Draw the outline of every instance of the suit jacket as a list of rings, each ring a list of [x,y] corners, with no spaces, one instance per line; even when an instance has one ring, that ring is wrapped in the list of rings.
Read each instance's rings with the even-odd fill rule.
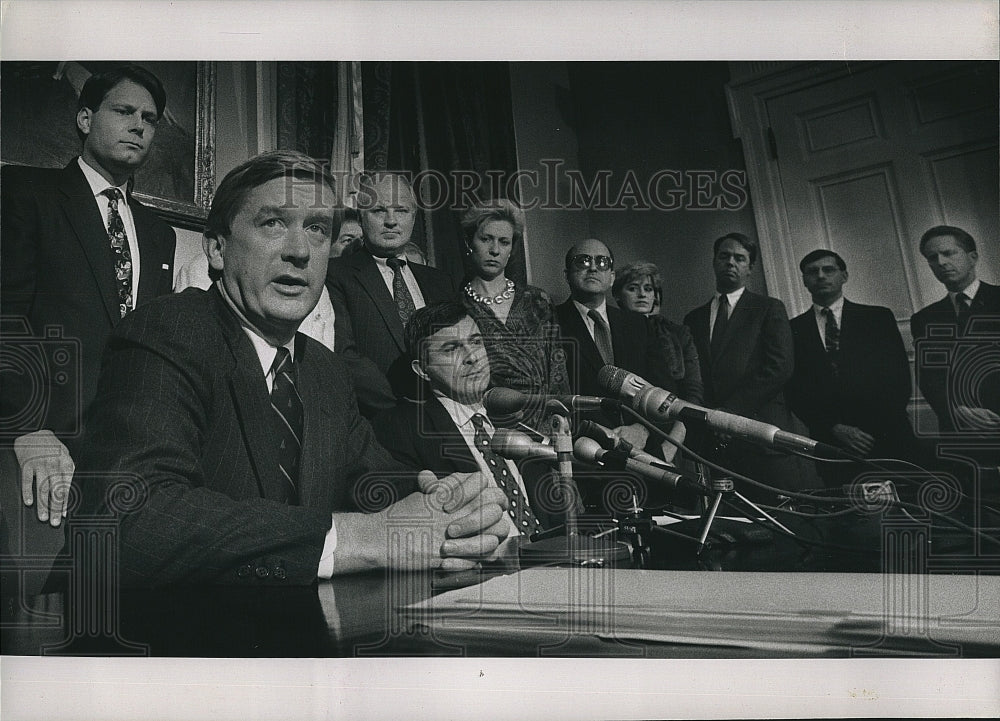
[[[835,375],[816,323],[815,314],[812,308],[791,321],[794,346],[795,368],[787,392],[792,409],[809,427],[811,437],[828,443],[837,444],[831,428],[840,423],[858,427],[875,437],[874,456],[888,455],[894,457],[905,454],[914,440],[906,409],[912,390],[908,357],[893,314],[888,308],[858,304],[845,300],[841,317],[839,348],[836,358],[839,372]]]
[[[667,369],[668,364],[647,320],[640,314],[606,305],[612,340],[615,366],[637,374],[660,388],[674,382],[669,377]],[[607,392],[598,384],[598,373],[605,364],[595,343],[571,298],[556,307],[556,313],[564,342],[567,358],[567,365],[572,393],[585,395],[604,396]]]
[[[369,423],[360,417],[346,366],[326,348],[301,333],[296,335],[297,388],[304,401],[304,426],[298,490],[301,506],[283,503],[268,391],[257,354],[230,308],[215,288],[205,291],[192,288],[141,307],[120,322],[109,340],[95,401],[92,405],[74,483],[84,496],[77,517],[114,512],[118,515],[120,577],[123,585],[152,586],[178,583],[311,583],[315,578],[332,512],[366,506],[364,500],[388,488],[376,475],[357,483],[367,473],[400,470],[398,465],[377,443]],[[405,480],[398,487],[400,494],[408,491]]]
[[[26,335],[41,339],[42,390],[24,382],[5,383],[2,393],[3,418],[8,419],[33,403],[31,395],[46,391],[45,403],[35,405],[37,411],[22,417],[12,436],[47,427],[56,432],[65,443],[79,435],[82,412],[95,394],[101,354],[110,331],[121,321],[112,255],[105,225],[84,174],[75,158],[64,170],[6,166],[1,170],[2,207],[0,309],[5,317],[5,344],[15,343],[14,336]],[[127,199],[133,216],[140,253],[140,275],[136,307],[171,291],[175,241],[174,230],[131,196]],[[59,363],[63,355],[54,356],[60,348],[70,353],[70,363]]]
[[[915,345],[915,370],[920,390],[938,417],[940,429],[950,432],[957,430],[951,408],[956,405],[979,405],[1000,414],[1000,372],[995,351],[990,355],[966,366],[963,360],[990,347],[1000,333],[1000,287],[980,281],[980,288],[971,303],[972,322],[963,327],[959,326],[953,304],[947,296],[915,313],[911,318],[911,329]],[[949,388],[956,380],[969,396],[951,403]],[[970,394],[970,385],[962,382],[961,370],[964,366],[974,382],[975,392]]]
[[[345,257],[331,260],[328,267],[327,284],[336,314],[335,331],[335,347],[338,352],[354,349],[361,355],[371,359],[383,374],[388,374],[391,367],[405,353],[404,329],[398,315],[397,307],[373,258],[368,252],[364,251]],[[458,298],[458,287],[451,276],[433,267],[410,263],[410,267],[427,304]]]
[[[793,373],[793,342],[785,309],[781,301],[745,290],[732,312],[716,358],[711,352],[709,323],[711,301],[687,313],[684,322],[691,330],[701,366],[706,406],[721,409],[790,429],[790,418],[782,390]]]
[[[421,402],[403,401],[395,408],[385,412],[373,423],[378,439],[404,467],[416,470],[430,469],[440,477],[457,472],[475,472],[480,470],[459,429],[440,402],[432,396]],[[530,506],[544,529],[563,523],[564,514],[546,506],[545,498],[551,497],[551,488],[546,487],[552,464],[539,459],[528,459],[516,464],[528,494]]]

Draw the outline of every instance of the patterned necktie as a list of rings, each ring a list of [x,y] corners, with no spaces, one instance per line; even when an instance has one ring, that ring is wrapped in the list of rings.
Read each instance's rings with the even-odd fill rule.
[[[389,267],[393,270],[393,295],[401,322],[405,328],[409,318],[416,309],[414,301],[405,281],[402,270],[406,263],[405,260],[398,258],[388,258],[386,262]]]
[[[600,354],[603,360],[606,365],[614,365],[614,357],[613,346],[608,325],[602,315],[595,308],[588,311],[588,317],[592,319],[594,323],[594,339]]]
[[[722,340],[729,320],[729,303],[727,294],[720,294],[719,299],[717,313],[713,327],[710,345],[711,352],[713,356],[717,355],[720,349]]]
[[[509,501],[508,512],[518,530],[522,534],[531,535],[541,529],[540,523],[528,505],[528,501],[520,492],[517,481],[508,470],[505,460],[493,451],[490,446],[490,437],[484,428],[485,417],[477,413],[472,416],[471,421],[475,428],[474,444],[487,462],[497,486],[503,490]]]
[[[303,424],[303,404],[295,386],[294,368],[289,351],[284,347],[279,347],[272,366],[273,380],[270,401],[276,424],[279,443],[278,452],[279,467],[287,483],[287,503],[298,504],[297,484],[299,475],[299,465]]]
[[[959,326],[964,327],[966,323],[971,316],[971,300],[968,295],[963,292],[960,292],[955,295],[955,300],[957,309],[956,313]]]
[[[120,312],[122,317],[133,308],[132,283],[132,260],[124,224],[118,208],[118,201],[122,198],[121,191],[117,188],[109,188],[101,193],[109,198],[109,205],[107,231],[114,259],[116,282],[118,289]]]
[[[825,320],[824,346],[828,354],[836,354],[839,348],[840,331],[833,311],[829,307],[824,307],[821,312]]]

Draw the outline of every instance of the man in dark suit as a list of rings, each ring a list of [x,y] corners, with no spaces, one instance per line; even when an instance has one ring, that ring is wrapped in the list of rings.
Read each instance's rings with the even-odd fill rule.
[[[555,309],[567,355],[567,364],[572,392],[576,394],[603,396],[608,392],[598,383],[598,373],[604,365],[614,365],[639,375],[654,385],[665,386],[667,361],[658,351],[658,347],[643,315],[609,306],[606,297],[614,282],[615,276],[613,255],[605,244],[595,239],[587,239],[577,243],[568,250],[565,260],[565,272],[571,296]],[[621,416],[614,418],[603,417],[595,419],[606,425],[613,426],[620,437],[638,448],[644,448],[649,433],[642,424],[627,422]]]
[[[510,502],[508,509],[512,535],[529,535],[540,529],[558,525],[560,517],[553,509],[551,500],[536,502],[540,494],[552,494],[544,486],[550,465],[537,460],[526,460],[516,464],[493,453],[487,445],[496,430],[483,404],[483,397],[490,381],[490,365],[479,329],[462,304],[456,301],[431,304],[413,314],[406,327],[407,355],[411,361],[411,369],[424,383],[419,399],[402,401],[397,407],[379,417],[373,424],[378,438],[397,460],[412,469],[429,469],[440,475],[461,472],[481,471],[494,477],[498,487],[502,483]],[[531,511],[522,518],[525,508]]]
[[[978,254],[975,241],[969,233],[955,226],[936,226],[925,232],[920,241],[920,249],[935,276],[947,289],[947,296],[919,311],[911,317],[911,328],[916,350],[916,372],[920,390],[937,416],[940,430],[945,433],[992,434],[1000,433],[1000,356],[995,345],[1000,329],[1000,287],[978,280],[976,273]]]
[[[330,262],[326,280],[336,314],[336,351],[352,349],[373,361],[379,370],[398,386],[410,376],[405,360],[404,324],[413,311],[427,304],[457,298],[458,286],[451,276],[432,267],[408,262],[403,248],[410,239],[417,213],[416,201],[411,186],[401,174],[384,174],[363,179],[358,195],[365,248],[348,256],[335,259]]]
[[[713,247],[713,268],[716,279],[716,293],[708,303],[689,312],[684,321],[691,331],[699,356],[707,406],[775,425],[785,430],[794,431],[792,418],[782,392],[793,371],[793,343],[786,311],[781,301],[748,291],[745,284],[757,259],[758,247],[755,241],[740,233],[730,233],[716,240]],[[735,439],[722,438],[712,454],[723,465],[768,485],[790,490],[808,487],[815,482],[815,470],[798,459]],[[743,487],[748,495],[761,495]]]
[[[4,447],[0,452],[0,502],[12,541],[10,554],[30,557],[36,567],[39,558],[53,556],[62,545],[62,532],[51,530],[64,518],[84,410],[94,397],[101,354],[111,329],[134,307],[171,291],[175,231],[130,195],[130,177],[146,160],[167,100],[159,79],[141,67],[124,66],[90,76],[81,91],[75,123],[83,143],[81,155],[63,169],[4,166],[0,180],[2,215],[0,235],[0,307],[5,361],[0,402]],[[35,514],[19,512],[21,503],[35,506]]]
[[[117,515],[119,577],[124,585],[151,586],[178,583],[309,583],[318,578],[370,568],[469,568],[472,558],[491,553],[507,531],[503,518],[506,499],[478,474],[457,474],[439,481],[427,472],[417,479],[422,492],[409,493],[413,482],[378,444],[368,423],[360,417],[346,365],[327,349],[296,330],[320,298],[335,222],[333,180],[320,165],[303,154],[278,151],[253,158],[229,173],[218,187],[203,238],[210,266],[222,276],[209,291],[193,289],[151,303],[127,317],[111,334],[75,480],[83,495],[80,523],[95,515]],[[392,542],[393,533],[418,536],[416,544]],[[95,554],[101,550],[88,547],[73,552]],[[71,521],[69,539],[80,538]]]
[[[849,276],[845,261],[835,251],[820,249],[807,254],[800,263],[803,281],[813,300],[813,307],[791,321],[794,346],[795,368],[786,392],[792,409],[806,424],[813,438],[845,449],[859,456],[903,458],[916,462],[916,441],[906,412],[912,388],[908,357],[893,314],[888,308],[858,304],[843,298],[843,287]],[[828,484],[848,482],[855,474],[858,468],[837,464],[822,464],[818,467]]]

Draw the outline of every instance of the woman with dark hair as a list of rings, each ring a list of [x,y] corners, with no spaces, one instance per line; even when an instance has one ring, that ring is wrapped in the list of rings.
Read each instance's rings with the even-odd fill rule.
[[[698,404],[703,402],[704,392],[698,356],[691,334],[687,327],[669,320],[658,313],[662,298],[662,286],[657,265],[648,262],[638,261],[619,269],[612,287],[612,294],[620,308],[644,314],[660,342],[668,365],[667,374],[674,383],[664,388],[686,401]]]
[[[553,303],[545,291],[529,285],[517,285],[504,274],[512,254],[523,240],[524,215],[517,206],[506,200],[494,200],[474,206],[465,213],[462,223],[471,276],[463,289],[463,302],[483,335],[491,367],[492,386],[511,388],[526,393],[570,394],[564,351],[559,342],[559,329],[555,319]],[[521,421],[533,426],[542,419],[544,409],[540,405],[528,409]]]

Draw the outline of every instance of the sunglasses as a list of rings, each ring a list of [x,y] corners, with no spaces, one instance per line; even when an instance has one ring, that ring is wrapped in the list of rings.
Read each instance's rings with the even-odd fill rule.
[[[577,270],[593,269],[600,270],[610,270],[613,266],[613,258],[603,255],[592,256],[588,254],[579,254],[569,259],[569,266]]]

